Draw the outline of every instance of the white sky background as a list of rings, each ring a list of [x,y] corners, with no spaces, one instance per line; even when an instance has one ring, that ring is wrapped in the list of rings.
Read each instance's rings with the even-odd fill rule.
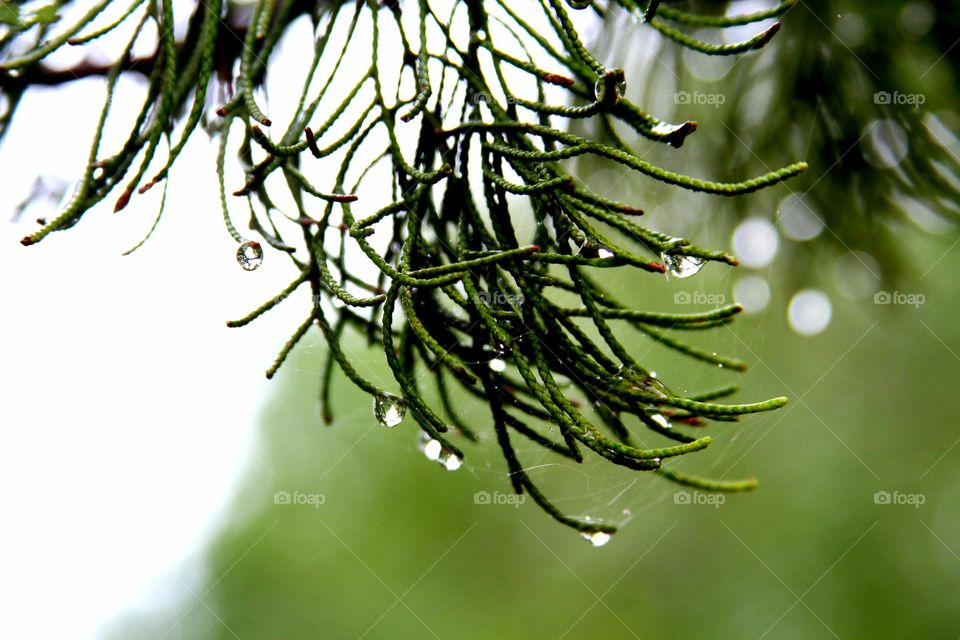
[[[17,225],[8,223],[14,207],[27,196],[37,175],[72,181],[83,171],[105,84],[91,79],[54,91],[37,91],[27,95],[0,150],[0,216],[2,326],[0,380],[4,399],[0,415],[0,502],[3,512],[0,540],[0,598],[5,603],[0,622],[0,638],[94,638],[115,615],[133,606],[165,606],[173,593],[187,594],[203,581],[198,574],[185,586],[181,575],[213,531],[251,457],[257,411],[271,389],[263,374],[287,336],[301,322],[306,298],[289,300],[259,322],[242,329],[227,329],[224,321],[243,316],[284,287],[293,278],[288,261],[271,252],[257,272],[244,272],[235,261],[236,244],[224,229],[216,193],[214,144],[198,131],[172,173],[164,218],[151,240],[131,257],[120,256],[146,233],[157,211],[161,187],[134,199],[123,213],[111,213],[116,194],[71,230],[53,234],[37,246],[21,247],[19,239],[37,228],[34,218],[55,216],[55,206],[31,206]],[[143,87],[129,80],[120,86],[113,108],[123,118],[140,109]],[[125,125],[116,127],[102,148],[116,149]],[[240,207],[234,219],[242,232],[246,216]]]
[[[130,257],[121,256],[150,226],[160,190],[117,216],[102,208],[68,232],[54,234],[41,244],[25,249],[17,241],[33,229],[38,207],[28,211],[22,224],[0,224],[3,314],[0,342],[3,396],[0,462],[4,527],[0,547],[0,587],[6,610],[0,622],[0,636],[13,638],[94,637],[96,624],[141,597],[150,582],[197,549],[201,538],[211,530],[249,456],[256,411],[267,385],[261,373],[272,359],[283,328],[227,330],[225,320],[243,315],[282,287],[290,274],[286,264],[269,258],[258,272],[243,272],[233,259],[236,245],[223,229],[214,189],[213,148],[198,135],[172,175],[166,214],[151,242]],[[0,157],[5,186],[0,195],[0,210],[6,218],[38,174],[69,177],[82,170],[90,135],[89,127],[64,124],[93,122],[103,90],[96,82],[85,82],[59,93],[27,96]],[[273,320],[297,326],[289,308],[277,310]],[[43,131],[59,119],[55,138]]]

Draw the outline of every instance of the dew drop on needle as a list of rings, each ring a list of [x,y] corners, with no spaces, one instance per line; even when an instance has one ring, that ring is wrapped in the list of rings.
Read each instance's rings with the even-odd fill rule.
[[[705,259],[697,257],[679,254],[664,254],[660,256],[669,274],[679,278],[686,278],[695,275],[702,267],[705,263]]]
[[[251,271],[255,270],[263,263],[263,253],[262,246],[257,241],[247,241],[240,245],[237,251],[236,258],[238,263],[244,270]]]
[[[374,397],[373,406],[374,414],[379,423],[385,427],[393,427],[399,424],[403,419],[405,415],[406,409],[402,399],[392,394],[386,393],[382,393]]]

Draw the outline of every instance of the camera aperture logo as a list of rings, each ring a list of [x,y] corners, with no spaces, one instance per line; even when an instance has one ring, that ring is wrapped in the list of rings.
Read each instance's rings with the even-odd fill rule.
[[[299,491],[277,491],[272,498],[275,505],[304,506],[311,506],[318,509],[325,502],[325,495],[320,493],[306,493]]]
[[[706,493],[682,491],[674,492],[673,500],[676,505],[706,505],[718,508],[724,504],[726,500],[726,495],[718,493]]]
[[[925,494],[915,493],[913,494],[896,491],[891,492],[885,491],[877,491],[873,497],[874,504],[879,505],[905,505],[912,506],[917,509],[925,503],[926,499]]]
[[[526,501],[526,495],[519,495],[510,493],[479,491],[474,494],[474,503],[480,505],[508,505],[517,508]]]

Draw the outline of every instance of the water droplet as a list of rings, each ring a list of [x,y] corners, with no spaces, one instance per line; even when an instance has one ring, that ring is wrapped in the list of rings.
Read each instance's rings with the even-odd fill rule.
[[[510,352],[510,348],[505,344],[495,340],[490,344],[486,344],[482,346],[482,350],[489,353],[495,354],[495,356],[507,356]]]
[[[587,531],[581,532],[581,536],[588,541],[595,547],[600,547],[609,542],[613,535],[603,531],[594,531],[592,532]]]
[[[438,458],[438,462],[448,471],[455,471],[461,467],[462,463],[462,459],[452,451],[447,449],[442,449]]]
[[[401,398],[392,394],[387,393],[383,393],[374,397],[373,405],[375,417],[383,427],[393,427],[399,424],[403,420],[406,410],[405,404]]]
[[[503,360],[499,359],[494,359],[489,361],[488,365],[491,370],[499,373],[505,371],[507,367],[507,363]]]
[[[655,422],[665,429],[669,429],[673,427],[664,415],[657,413],[650,416],[651,420]]]
[[[598,257],[600,245],[590,239],[586,239],[580,246],[576,254],[586,258],[594,258]]]
[[[652,134],[666,137],[677,133],[685,129],[689,129],[690,125],[686,123],[677,125],[664,122],[659,122],[652,127],[650,131]]]
[[[668,274],[673,275],[679,278],[686,278],[695,275],[702,267],[706,263],[705,259],[698,257],[679,254],[665,254],[661,254],[661,259],[667,269]]]
[[[417,447],[429,461],[437,462],[448,471],[455,471],[462,466],[462,459],[453,451],[444,447],[441,442],[435,439],[428,433],[421,430],[418,434],[418,438]]]
[[[441,443],[426,432],[421,430],[418,435],[418,442],[417,447],[424,455],[428,459],[432,461],[438,461],[440,457],[443,448]]]
[[[245,270],[250,271],[255,270],[263,263],[263,251],[260,243],[253,241],[247,241],[240,245],[237,251],[236,258],[239,265]]]
[[[595,84],[595,97],[598,102],[609,104],[616,104],[625,95],[626,89],[626,82],[622,80],[613,84],[615,95],[608,98],[606,94],[606,83],[603,77],[600,77]]]
[[[614,252],[608,248],[604,246],[600,246],[597,252],[597,256],[602,259],[611,258],[615,256]]]

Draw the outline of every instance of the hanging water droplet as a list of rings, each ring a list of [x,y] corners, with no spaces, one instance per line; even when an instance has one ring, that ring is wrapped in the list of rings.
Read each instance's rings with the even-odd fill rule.
[[[429,460],[434,461],[438,461],[440,457],[443,448],[441,443],[426,432],[421,430],[418,434],[418,440],[417,447],[424,455]]]
[[[695,275],[702,267],[706,262],[703,258],[679,254],[665,254],[661,254],[661,259],[669,274],[673,275],[679,278],[686,278]]]
[[[462,466],[462,459],[453,451],[444,447],[441,442],[435,439],[428,433],[421,430],[418,434],[417,448],[429,460],[437,462],[448,471],[455,471]]]
[[[597,251],[597,256],[602,259],[611,258],[615,256],[615,253],[607,247],[601,245]]]
[[[606,93],[607,82],[604,77],[599,77],[595,84],[595,97],[598,102],[606,104],[616,104],[625,95],[626,89],[626,84],[625,79],[612,84],[614,95],[608,97]]]
[[[581,536],[588,541],[595,547],[600,547],[609,542],[613,535],[603,531],[595,531],[591,532],[587,531],[585,532],[581,532]]]
[[[447,449],[442,449],[438,458],[438,462],[448,471],[455,471],[461,467],[462,463],[462,459],[452,451]]]
[[[673,427],[664,415],[657,413],[650,416],[651,420],[655,422],[667,430]]]
[[[389,393],[382,393],[374,397],[373,403],[374,415],[383,427],[393,427],[399,424],[405,416],[406,408],[403,400],[399,397]]]
[[[659,122],[650,128],[650,133],[661,138],[671,146],[676,147],[681,147],[687,136],[696,130],[696,124],[690,121],[679,124],[672,124],[664,122]]]
[[[245,270],[250,271],[255,270],[260,266],[263,261],[263,251],[260,243],[253,241],[247,241],[240,245],[237,251],[236,258],[239,265]]]
[[[579,247],[577,254],[585,258],[597,258],[599,255],[600,245],[592,240],[588,238]]]
[[[489,361],[488,365],[491,370],[499,373],[505,371],[507,367],[507,363],[503,360],[499,359],[494,359]]]

